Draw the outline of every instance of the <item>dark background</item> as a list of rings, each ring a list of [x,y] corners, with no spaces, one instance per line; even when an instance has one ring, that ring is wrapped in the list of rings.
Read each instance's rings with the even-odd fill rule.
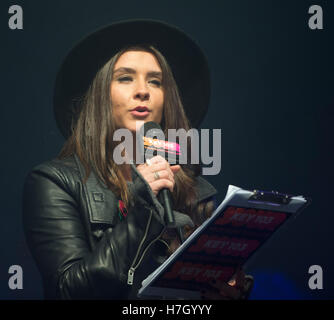
[[[300,216],[281,231],[248,268],[247,272],[255,276],[255,285],[251,299],[334,299],[334,273],[332,229],[334,221],[332,205],[333,151],[332,135],[333,117],[333,60],[334,10],[333,1],[222,0],[218,1],[126,1],[104,0],[16,1],[0,1],[1,71],[1,208],[0,251],[0,299],[42,299],[42,289],[39,274],[25,246],[21,223],[21,196],[24,177],[32,167],[55,156],[64,142],[55,124],[52,108],[53,85],[59,65],[71,46],[87,33],[108,23],[129,18],[152,18],[175,24],[197,40],[207,55],[211,69],[212,95],[209,112],[202,124],[202,128],[222,128],[222,169],[219,175],[207,177],[220,192],[219,200],[223,199],[229,184],[252,189],[274,190],[311,197],[313,202]],[[321,5],[324,13],[324,30],[310,30],[308,26],[308,8],[313,4]],[[15,3],[23,8],[24,30],[10,30],[8,26],[8,8]],[[23,290],[10,290],[8,286],[8,268],[15,263],[23,267]],[[310,290],[308,286],[308,268],[316,264],[323,268],[323,290]]]

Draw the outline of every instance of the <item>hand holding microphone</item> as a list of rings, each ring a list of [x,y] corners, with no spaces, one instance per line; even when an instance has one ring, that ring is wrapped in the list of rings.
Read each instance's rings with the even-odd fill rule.
[[[174,174],[180,170],[180,166],[178,165],[171,166],[162,156],[158,155],[151,158],[152,159],[147,159],[145,164],[141,164],[137,166],[137,169],[150,186],[154,194],[157,195],[161,189],[165,188],[170,190],[170,192],[173,192],[174,185],[175,183],[174,178]]]
[[[164,157],[155,154],[159,153],[165,155],[179,154],[179,145],[176,143],[170,143],[167,141],[163,141],[160,139],[165,139],[163,132],[159,124],[151,121],[144,123],[137,137],[138,138],[139,148],[143,147],[145,155],[144,156],[146,168],[139,166],[137,168],[149,184],[153,192],[157,195],[158,199],[163,206],[165,211],[165,220],[167,225],[171,227],[175,225],[175,219],[173,211],[172,193],[175,183],[173,174],[180,170],[180,165],[170,166]],[[182,239],[182,235],[180,233],[180,239]]]

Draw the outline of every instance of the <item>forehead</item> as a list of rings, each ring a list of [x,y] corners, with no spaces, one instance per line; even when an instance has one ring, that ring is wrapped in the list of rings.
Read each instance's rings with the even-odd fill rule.
[[[121,55],[117,61],[114,67],[114,69],[116,69],[120,67],[124,67],[136,69],[146,69],[152,71],[161,71],[161,68],[157,60],[157,59],[152,53],[144,51],[127,51]]]

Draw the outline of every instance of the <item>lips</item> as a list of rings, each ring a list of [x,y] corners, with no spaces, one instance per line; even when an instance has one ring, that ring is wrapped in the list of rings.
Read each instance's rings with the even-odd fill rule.
[[[134,117],[143,119],[143,118],[147,117],[150,113],[149,109],[145,106],[137,106],[137,107],[131,110],[131,113]]]
[[[137,107],[132,110],[132,111],[136,111],[141,112],[149,111],[149,109],[145,106],[137,106]]]

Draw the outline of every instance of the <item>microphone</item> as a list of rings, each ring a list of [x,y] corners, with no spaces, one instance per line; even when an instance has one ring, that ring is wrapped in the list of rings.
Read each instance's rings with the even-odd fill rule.
[[[144,159],[145,161],[157,155],[160,155],[166,159],[166,154],[169,160],[172,155],[175,161],[180,153],[180,148],[179,144],[171,142],[165,141],[165,137],[163,131],[158,123],[151,121],[143,124],[142,128],[140,129],[139,140],[139,146],[140,150],[144,150]],[[158,194],[158,199],[163,206],[165,211],[165,221],[168,226],[175,226],[175,219],[172,207],[172,196],[170,190],[166,188],[162,188]],[[179,234],[182,243],[183,238],[182,234]]]

